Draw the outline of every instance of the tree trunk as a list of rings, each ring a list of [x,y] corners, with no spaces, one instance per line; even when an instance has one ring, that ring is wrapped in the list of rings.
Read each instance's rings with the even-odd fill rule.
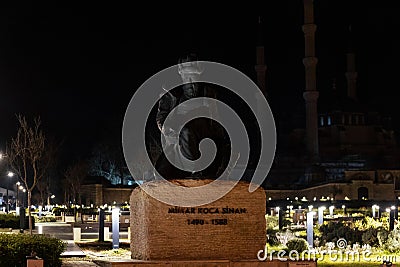
[[[81,222],[82,224],[84,223],[83,216],[83,209],[81,196],[79,193],[78,199],[80,207],[81,212],[80,215]]]
[[[28,192],[28,215],[29,227],[29,231],[30,235],[32,235],[32,231],[33,229],[32,224],[32,220],[31,216],[32,218],[31,209],[31,190],[26,191]]]
[[[76,207],[77,203],[76,204],[76,199],[74,196],[74,201],[73,202],[74,206],[73,210],[74,218],[74,223],[77,222],[77,217],[76,219],[77,215],[77,211]]]
[[[41,190],[40,192],[40,201],[42,208],[44,205],[44,194]]]

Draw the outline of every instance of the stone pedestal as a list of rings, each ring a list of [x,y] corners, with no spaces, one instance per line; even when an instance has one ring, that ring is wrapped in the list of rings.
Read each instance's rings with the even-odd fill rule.
[[[131,250],[133,259],[150,260],[210,260],[227,259],[232,260],[257,259],[257,252],[265,247],[266,239],[266,224],[265,219],[266,207],[266,198],[264,190],[260,188],[250,194],[248,190],[250,184],[246,182],[239,182],[229,193],[222,198],[212,203],[203,206],[193,207],[184,207],[170,206],[151,197],[140,187],[133,190],[130,201],[131,209]],[[161,194],[165,196],[169,194],[168,185],[165,181],[153,181],[142,185],[157,195]],[[197,187],[211,182],[213,180],[172,180],[173,183],[188,187]],[[217,183],[218,187],[232,186],[232,181],[222,181]],[[171,194],[170,198],[179,198],[179,195]]]
[[[278,260],[268,261],[246,260],[241,261],[223,260],[197,260],[175,261],[151,261],[129,260],[121,260],[101,261],[97,260],[95,261],[99,266],[106,267],[317,267],[317,261],[282,261]]]

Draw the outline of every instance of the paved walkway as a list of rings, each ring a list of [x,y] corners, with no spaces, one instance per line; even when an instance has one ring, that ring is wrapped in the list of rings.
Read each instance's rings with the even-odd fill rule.
[[[86,259],[86,255],[75,243],[72,239],[73,238],[72,229],[71,225],[66,223],[37,223],[36,226],[35,232],[40,233],[45,233],[53,237],[57,237],[66,242],[67,242],[67,246],[66,251],[61,254],[62,260],[62,267],[99,267],[89,259]]]
[[[67,246],[66,251],[61,254],[61,257],[86,257],[86,254],[77,246],[73,240],[66,240],[67,244]]]
[[[78,261],[63,261],[62,267],[97,267],[99,266],[90,261],[80,261],[76,260]]]

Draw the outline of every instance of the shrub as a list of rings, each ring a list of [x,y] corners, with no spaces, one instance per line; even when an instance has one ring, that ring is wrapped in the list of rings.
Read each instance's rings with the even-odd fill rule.
[[[377,246],[379,245],[378,236],[378,231],[380,231],[376,228],[368,228],[362,235],[362,240],[363,244],[367,244],[371,246]]]
[[[296,238],[289,240],[286,245],[289,251],[294,250],[300,253],[308,249],[308,244],[306,240],[302,238]]]
[[[51,216],[42,216],[41,218],[37,217],[35,217],[35,220],[38,222],[55,222],[57,221],[55,217]]]
[[[266,220],[266,228],[269,229],[273,229],[278,228],[278,217],[276,216],[267,216],[269,215],[265,216]]]
[[[387,239],[384,245],[384,248],[390,252],[392,253],[400,251],[400,230],[398,229],[394,229],[388,234]]]
[[[61,265],[60,255],[66,248],[66,244],[59,239],[55,238],[47,237],[43,235],[12,234],[0,234],[0,266],[7,266],[11,267],[18,266],[25,266],[26,256],[30,256],[33,251],[36,252],[38,257],[44,259],[44,266],[49,267],[60,267]]]
[[[288,219],[283,219],[282,223],[282,227],[285,228],[289,227],[292,223],[292,221]]]
[[[351,227],[341,222],[330,222],[327,224],[322,225],[318,228],[321,234],[321,238],[325,244],[325,242],[335,242],[340,238],[344,238],[350,244],[361,243],[362,241],[362,234],[364,233],[356,228]]]
[[[381,219],[375,219],[371,217],[364,217],[364,218],[360,220],[356,220],[354,224],[354,227],[360,229],[358,230],[365,231],[371,229],[369,228],[374,228],[376,229],[380,227],[388,227],[388,225],[384,223],[387,221],[385,218]]]
[[[19,229],[20,224],[19,217],[16,216],[12,214],[0,214],[0,228],[6,228]]]
[[[56,216],[61,216],[61,213],[65,211],[65,209],[63,208],[58,207],[54,207],[52,210],[52,213]]]
[[[388,240],[389,231],[385,229],[380,229],[380,231],[378,231],[377,236],[378,242],[380,247],[384,249],[386,244],[387,238]]]
[[[20,217],[12,214],[0,214],[0,228],[5,228],[20,229]],[[29,227],[29,217],[27,216],[26,215],[24,225],[24,229],[28,229]],[[32,215],[32,227],[34,230],[35,226],[35,219]]]
[[[280,243],[277,238],[276,235],[279,231],[279,230],[272,229],[268,228],[267,231],[267,243],[271,245],[271,246],[275,246],[280,244]]]

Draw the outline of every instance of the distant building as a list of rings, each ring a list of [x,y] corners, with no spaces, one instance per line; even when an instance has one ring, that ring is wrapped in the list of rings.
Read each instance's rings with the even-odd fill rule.
[[[314,21],[312,0],[304,0],[304,23],[303,27],[305,43],[305,54],[303,60],[305,68],[305,79],[306,83],[304,93],[305,109],[299,107],[300,112],[279,123],[286,126],[278,130],[278,147],[273,165],[264,184],[268,198],[279,200],[302,198],[309,200],[318,200],[324,197],[337,200],[360,200],[397,201],[400,196],[400,151],[391,122],[390,117],[382,116],[377,110],[370,110],[360,102],[357,96],[357,74],[355,56],[351,41],[346,55],[346,61],[347,71],[343,73],[347,81],[347,93],[340,93],[334,81],[331,89],[320,94],[316,82],[316,68],[318,60],[315,54],[314,47],[316,26]],[[260,67],[261,60],[257,58],[256,69],[258,79],[265,79],[265,74],[261,75],[267,68]],[[257,49],[257,57],[264,57],[264,51],[260,52],[259,43]],[[266,82],[256,81],[260,85]]]
[[[6,186],[0,184],[0,206],[2,207],[4,206],[5,208],[5,204],[7,200],[7,190]],[[8,196],[10,200],[10,204],[14,203],[15,201],[15,191],[9,188],[8,192]]]
[[[88,176],[81,188],[81,192],[82,202],[85,206],[89,206],[98,207],[106,204],[108,205],[129,203],[130,195],[132,191],[135,186],[121,185],[112,185],[110,181],[105,178],[101,176]]]

